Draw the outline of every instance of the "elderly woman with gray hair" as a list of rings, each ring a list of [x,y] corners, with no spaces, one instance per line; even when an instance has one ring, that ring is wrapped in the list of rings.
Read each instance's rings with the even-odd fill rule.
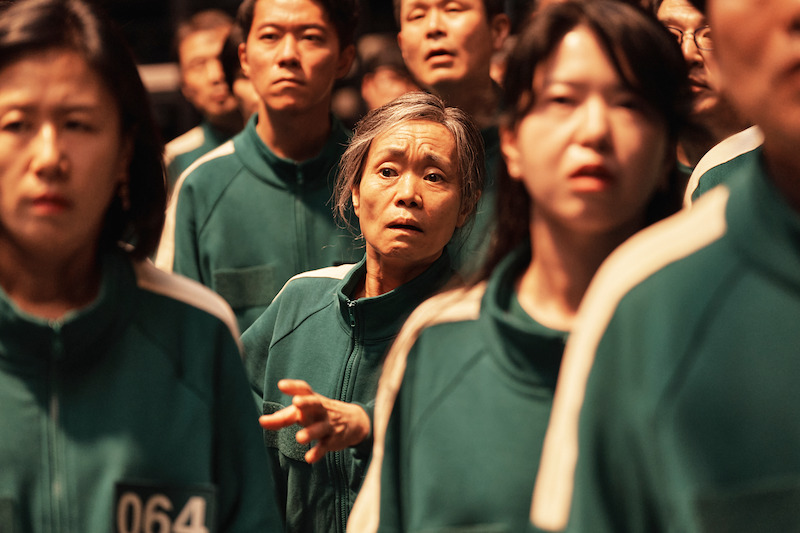
[[[343,531],[371,455],[371,410],[385,353],[406,318],[418,304],[444,287],[454,276],[446,246],[456,230],[465,226],[473,214],[484,180],[483,144],[478,129],[462,111],[447,107],[435,96],[417,92],[408,94],[369,113],[359,124],[342,161],[334,195],[335,212],[348,225],[350,212],[356,214],[365,245],[365,257],[356,265],[343,265],[300,274],[289,281],[262,316],[243,334],[249,378],[263,415],[260,419],[273,468],[279,501],[289,531]]]

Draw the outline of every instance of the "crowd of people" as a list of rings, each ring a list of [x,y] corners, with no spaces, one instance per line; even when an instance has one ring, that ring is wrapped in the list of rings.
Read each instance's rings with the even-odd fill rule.
[[[199,125],[164,146],[133,56],[117,28],[91,0],[8,0],[0,9],[0,532],[526,532],[639,532],[794,531],[800,529],[796,484],[800,476],[800,425],[792,414],[800,357],[800,0],[537,0],[522,21],[510,20],[502,0],[394,0],[397,36],[358,35],[356,0],[243,0],[235,17],[215,9],[197,12],[174,31],[182,93],[202,117]],[[336,88],[356,71],[362,81],[353,106]]]

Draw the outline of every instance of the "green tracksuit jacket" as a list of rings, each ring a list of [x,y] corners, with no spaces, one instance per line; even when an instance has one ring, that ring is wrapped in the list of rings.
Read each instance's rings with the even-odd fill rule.
[[[156,264],[161,268],[183,274],[204,284],[225,298],[235,312],[241,332],[245,330],[264,310],[287,280],[299,272],[356,261],[363,255],[363,249],[357,251],[353,235],[346,229],[338,227],[333,218],[330,202],[336,167],[349,139],[349,133],[335,117],[330,138],[318,156],[300,163],[277,157],[262,141],[255,130],[257,113],[240,134],[202,158],[181,177],[174,191]]]
[[[528,521],[531,497],[566,334],[540,325],[521,309],[514,293],[514,284],[530,261],[529,247],[522,247],[504,260],[487,281],[474,287],[454,290],[429,300],[412,315],[391,352],[405,351],[407,365],[386,433],[382,465],[376,457],[371,468],[380,467],[380,505],[365,505],[370,513],[379,513],[379,531],[519,532]],[[351,523],[351,532],[374,531]]]
[[[417,278],[382,296],[352,300],[351,296],[365,276],[366,268],[364,260],[355,265],[345,265],[305,273],[292,279],[266,311],[241,338],[245,346],[248,375],[265,415],[291,405],[291,398],[278,391],[277,383],[281,378],[303,379],[317,392],[327,397],[362,404],[370,413],[385,353],[406,318],[417,305],[442,287],[453,276],[449,258],[446,252]],[[283,505],[289,532],[343,532],[350,509],[360,488],[371,450],[371,437],[356,449],[327,454],[325,459],[313,465],[304,462],[304,454],[311,446],[297,444],[294,436],[300,427],[296,425],[279,431],[264,431],[278,490],[279,505]]]
[[[800,215],[789,207],[767,177],[759,150],[752,156],[744,156],[724,185],[707,193],[689,210],[640,233],[612,255],[589,289],[561,372],[571,387],[559,388],[558,397],[586,399],[570,410],[554,410],[553,418],[577,430],[578,455],[573,491],[568,463],[541,489],[559,497],[541,507],[561,514],[549,523],[563,522],[572,507],[568,531],[604,532],[798,531],[800,524],[800,419],[797,415],[800,393]],[[565,449],[575,443],[575,431],[563,434],[570,438],[557,443],[552,450]],[[545,452],[543,469],[556,457]],[[558,485],[569,491],[549,490]]]
[[[271,486],[264,481],[269,471],[236,341],[233,314],[217,296],[198,285],[155,269],[150,263],[131,263],[121,252],[104,257],[101,291],[94,304],[51,322],[22,313],[0,290],[0,531],[35,533],[88,533],[168,531],[207,531],[234,532],[279,531],[280,523]]]
[[[710,149],[701,159],[693,170],[688,183],[684,201],[684,205],[690,205],[706,192],[723,183],[737,173],[733,170],[749,157],[760,154],[754,151],[763,144],[763,134],[757,126],[752,126],[725,139]]]
[[[197,159],[227,141],[232,135],[216,128],[204,119],[200,124],[169,142],[165,147],[165,162],[167,169],[168,186],[172,189],[181,174]]]

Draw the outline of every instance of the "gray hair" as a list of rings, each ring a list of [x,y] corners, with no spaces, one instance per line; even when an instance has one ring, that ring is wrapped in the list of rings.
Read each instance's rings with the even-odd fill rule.
[[[352,203],[352,189],[359,186],[367,157],[374,139],[402,123],[414,121],[427,121],[442,125],[451,133],[455,141],[457,168],[460,178],[460,211],[469,213],[466,221],[471,222],[485,179],[484,144],[479,130],[470,117],[458,108],[446,106],[438,96],[422,92],[410,92],[368,113],[356,126],[354,135],[339,164],[339,171],[333,193],[333,212],[348,228],[355,229],[350,219]]]

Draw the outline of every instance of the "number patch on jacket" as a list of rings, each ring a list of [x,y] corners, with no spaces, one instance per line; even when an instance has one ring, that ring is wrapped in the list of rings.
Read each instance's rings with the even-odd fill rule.
[[[114,533],[216,533],[216,496],[214,487],[170,487],[145,483],[117,483],[115,496]]]

